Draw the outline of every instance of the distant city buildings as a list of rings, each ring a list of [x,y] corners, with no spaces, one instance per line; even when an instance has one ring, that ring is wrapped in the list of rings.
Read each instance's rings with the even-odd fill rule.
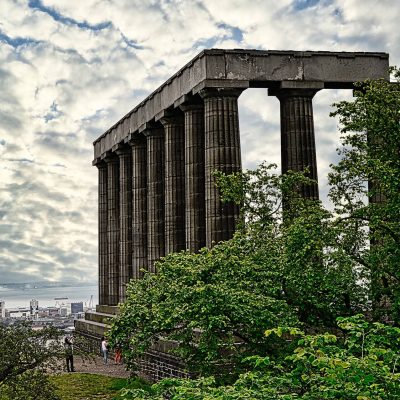
[[[55,298],[55,306],[41,307],[40,308],[38,299],[32,299],[27,307],[6,308],[6,303],[4,300],[0,300],[0,317],[3,323],[7,324],[12,323],[15,321],[33,321],[33,327],[40,329],[41,326],[52,325],[64,329],[73,329],[74,319],[83,319],[84,317],[85,311],[91,310],[92,300],[89,304],[89,307],[84,307],[84,302],[69,302],[67,298]]]
[[[25,308],[19,307],[21,308],[14,308],[6,309],[6,313],[5,317],[7,318],[22,319],[32,319],[31,316],[30,308],[26,307]]]

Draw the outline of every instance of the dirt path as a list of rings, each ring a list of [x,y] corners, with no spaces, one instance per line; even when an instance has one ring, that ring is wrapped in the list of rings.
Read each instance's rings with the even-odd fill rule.
[[[104,364],[102,357],[97,356],[90,360],[84,360],[79,356],[74,356],[74,367],[76,372],[97,374],[109,376],[114,377],[129,378],[131,373],[125,370],[125,365],[115,365],[113,360],[108,360],[108,364]]]

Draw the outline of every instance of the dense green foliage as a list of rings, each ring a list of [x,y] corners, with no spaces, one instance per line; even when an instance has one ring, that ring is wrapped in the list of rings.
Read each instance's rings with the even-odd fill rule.
[[[297,324],[297,319],[294,312],[275,294],[279,290],[278,273],[273,263],[265,263],[262,254],[254,253],[254,248],[249,241],[238,236],[232,241],[215,246],[211,251],[204,250],[197,254],[180,253],[167,256],[163,262],[158,264],[158,275],[147,274],[143,280],[132,282],[128,289],[128,300],[121,307],[121,313],[111,332],[113,341],[123,344],[125,348],[124,358],[128,362],[133,362],[138,354],[160,338],[171,340],[177,343],[176,353],[183,357],[195,369],[204,373],[215,373],[221,366],[235,363],[245,355],[256,354],[268,345],[268,340],[264,337],[259,327],[272,327],[278,324]],[[131,351],[125,351],[129,344]]]
[[[297,187],[311,183],[305,170],[303,174],[290,172],[282,177],[274,173],[273,166],[261,165],[259,169],[231,175],[215,174],[223,201],[233,201],[241,206],[240,228],[233,239],[194,255],[184,252],[167,256],[157,264],[158,275],[146,274],[143,280],[129,283],[128,298],[110,332],[112,342],[121,343],[131,368],[135,369],[135,358],[160,339],[174,341],[176,353],[184,358],[200,377],[195,381],[177,380],[160,382],[150,394],[145,391],[125,391],[125,399],[139,398],[208,399],[319,399],[330,398],[363,400],[400,398],[398,357],[400,340],[398,328],[380,323],[388,320],[395,326],[399,324],[400,205],[400,87],[381,80],[362,83],[353,102],[339,102],[333,115],[340,117],[342,138],[341,159],[330,174],[330,196],[334,206],[331,212],[319,202],[301,198]],[[366,322],[360,313],[378,322]],[[253,360],[257,366],[251,366],[242,359]],[[400,80],[399,70],[393,70],[394,76]]]
[[[0,399],[5,400],[54,399],[58,398],[48,380],[46,373],[60,366],[60,360],[64,358],[63,348],[60,339],[60,332],[53,328],[46,328],[36,331],[26,324],[19,324],[6,327],[0,325],[0,352],[1,356],[0,369]]]
[[[331,399],[364,400],[372,399],[391,400],[400,398],[400,353],[399,349],[400,329],[382,324],[366,322],[361,315],[348,318],[338,318],[338,325],[340,329],[336,335],[329,333],[308,335],[296,328],[279,328],[266,331],[267,336],[285,337],[291,348],[292,340],[296,343],[294,350],[283,360],[276,362],[267,357],[253,357],[247,361],[253,363],[253,368],[248,372],[240,376],[232,385],[224,386],[217,385],[214,378],[210,377],[196,380],[165,380],[152,386],[151,390],[123,390],[124,399],[185,400],[210,399],[219,400],[249,399],[270,400],[314,400]]]
[[[353,244],[354,238],[350,237],[343,241],[342,233],[335,220],[334,216],[317,201],[304,199],[298,193],[298,186],[313,183],[303,174],[290,172],[282,177],[272,172],[276,166],[262,164],[257,170],[226,176],[217,172],[217,180],[222,192],[222,198],[226,201],[234,201],[241,205],[243,227],[239,234],[243,234],[249,242],[261,252],[266,259],[271,258],[271,248],[275,251],[275,257],[270,261],[279,270],[278,284],[280,288],[279,295],[285,302],[295,310],[301,323],[314,326],[333,326],[337,316],[355,314],[365,302],[365,292],[357,283],[365,276],[365,270],[345,250],[344,241],[347,246]]]

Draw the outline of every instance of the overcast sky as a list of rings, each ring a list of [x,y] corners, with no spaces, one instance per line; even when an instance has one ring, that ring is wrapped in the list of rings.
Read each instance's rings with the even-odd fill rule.
[[[0,283],[47,280],[97,283],[97,169],[91,166],[94,140],[204,48],[235,48],[287,50],[367,51],[389,52],[391,65],[400,65],[400,2],[392,0],[198,0],[29,0],[0,0]],[[279,104],[276,98],[268,97],[266,89],[252,89],[244,92],[239,99],[243,166],[251,169],[264,160],[280,163]],[[326,194],[326,176],[330,163],[337,159],[335,152],[338,143],[337,122],[328,116],[331,102],[352,96],[350,91],[322,91],[315,96],[314,105],[320,187],[322,195]]]

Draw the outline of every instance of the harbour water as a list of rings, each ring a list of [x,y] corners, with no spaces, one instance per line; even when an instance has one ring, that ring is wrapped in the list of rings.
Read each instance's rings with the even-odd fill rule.
[[[88,306],[92,295],[93,297],[92,304],[95,305],[98,303],[98,287],[93,285],[87,286],[74,286],[52,287],[32,287],[20,288],[0,287],[0,300],[5,301],[5,308],[29,307],[30,303],[30,300],[35,299],[39,301],[39,307],[44,307],[55,306],[57,301],[58,303],[65,302],[83,302],[83,306]],[[57,300],[57,299],[65,298],[63,300]]]

